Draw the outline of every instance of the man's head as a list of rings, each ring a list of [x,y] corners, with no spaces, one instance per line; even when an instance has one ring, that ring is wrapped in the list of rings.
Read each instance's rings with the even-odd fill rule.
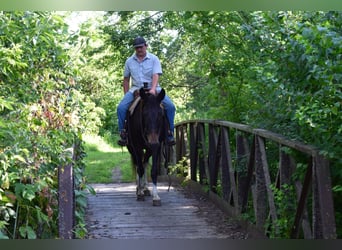
[[[146,55],[146,51],[147,45],[146,40],[142,37],[138,36],[140,37],[136,37],[133,42],[133,47],[134,47],[136,51],[136,56],[137,54],[140,58],[141,57]]]
[[[146,42],[144,38],[139,36],[140,37],[136,37],[133,42],[133,46],[136,48],[138,47],[147,46]]]

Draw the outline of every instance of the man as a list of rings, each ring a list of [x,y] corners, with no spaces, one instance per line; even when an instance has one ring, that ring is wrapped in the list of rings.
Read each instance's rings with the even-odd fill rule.
[[[118,120],[120,139],[117,143],[121,146],[127,146],[127,135],[125,129],[125,120],[127,111],[134,99],[134,91],[138,90],[145,85],[146,83],[149,89],[149,93],[155,95],[160,92],[161,88],[159,84],[159,78],[162,73],[161,63],[158,57],[151,53],[147,52],[147,43],[143,37],[136,37],[133,42],[133,46],[135,49],[135,53],[125,61],[123,85],[124,96],[117,108]],[[168,137],[168,145],[174,145],[175,141],[173,135],[174,128],[175,106],[169,97],[166,95],[162,102],[163,106],[164,106],[169,123],[170,129]],[[130,79],[132,85],[130,88]]]

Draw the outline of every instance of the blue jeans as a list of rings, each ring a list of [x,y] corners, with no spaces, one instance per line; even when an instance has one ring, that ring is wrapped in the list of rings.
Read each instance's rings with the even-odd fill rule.
[[[134,99],[134,94],[128,91],[124,96],[117,108],[118,119],[119,133],[124,129],[124,125],[127,111]],[[168,120],[169,120],[170,130],[173,134],[174,130],[174,121],[176,108],[171,99],[166,95],[162,101],[162,103],[165,109]]]

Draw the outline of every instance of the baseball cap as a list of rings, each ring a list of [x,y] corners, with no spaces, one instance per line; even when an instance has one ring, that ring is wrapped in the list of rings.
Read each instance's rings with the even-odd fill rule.
[[[144,38],[142,37],[136,37],[133,42],[133,46],[136,47],[142,46],[146,44],[146,42]]]

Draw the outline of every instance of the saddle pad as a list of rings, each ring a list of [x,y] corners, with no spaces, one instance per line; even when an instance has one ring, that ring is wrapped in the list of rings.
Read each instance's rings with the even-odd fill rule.
[[[130,115],[132,115],[141,98],[140,96],[139,96],[135,98],[133,102],[129,108]]]

